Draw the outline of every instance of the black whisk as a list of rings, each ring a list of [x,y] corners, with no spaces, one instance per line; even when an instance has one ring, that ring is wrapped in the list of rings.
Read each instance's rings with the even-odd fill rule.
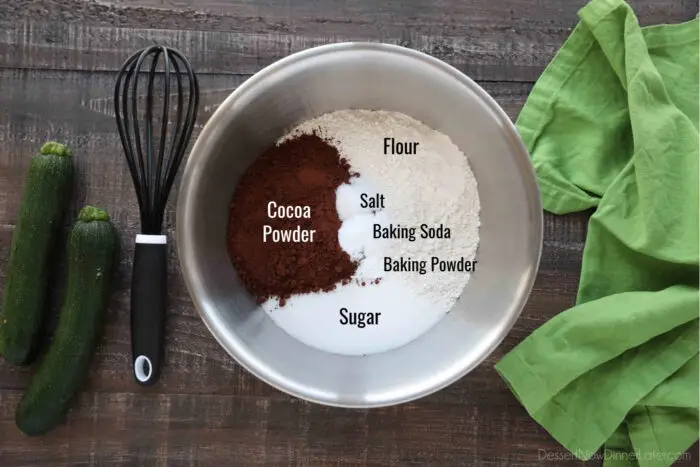
[[[136,236],[131,295],[131,328],[133,372],[136,379],[141,385],[151,385],[159,379],[163,348],[167,286],[167,238],[162,232],[163,217],[169,194],[192,133],[198,109],[199,93],[197,78],[186,58],[176,50],[162,46],[151,46],[137,52],[125,62],[117,77],[114,98],[116,121],[139,204],[142,233]],[[154,108],[155,100],[160,100],[162,107]],[[138,95],[145,90],[145,96]]]

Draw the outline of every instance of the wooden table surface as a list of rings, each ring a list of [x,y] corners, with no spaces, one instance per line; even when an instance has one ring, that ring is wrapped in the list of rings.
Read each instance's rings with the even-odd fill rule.
[[[493,369],[493,364],[537,327],[574,303],[586,230],[587,215],[546,216],[544,247],[539,275],[526,309],[500,348],[477,369],[450,387],[416,402],[390,408],[365,411],[328,408],[300,401],[269,387],[242,369],[218,346],[196,314],[183,284],[174,250],[170,258],[170,304],[167,329],[166,366],[159,385],[145,389],[134,384],[130,370],[129,317],[129,277],[134,235],[138,230],[138,210],[113,119],[111,97],[116,72],[129,52],[156,41],[174,46],[189,56],[200,75],[203,101],[199,121],[200,127],[226,95],[258,70],[284,56],[315,45],[348,40],[382,41],[412,47],[447,61],[474,78],[515,118],[534,82],[576,23],[576,13],[586,0],[357,0],[353,1],[221,0],[7,0],[0,2],[0,282],[2,287],[22,184],[29,157],[48,139],[64,141],[74,149],[79,181],[69,218],[86,202],[108,209],[122,234],[123,254],[105,331],[85,387],[64,425],[42,438],[26,438],[14,427],[14,411],[32,370],[14,368],[0,360],[0,466],[97,465],[382,465],[581,466],[529,417]],[[697,2],[688,0],[638,0],[631,3],[643,24],[685,21],[697,14]],[[172,234],[174,222],[173,195],[167,214],[168,231]],[[690,451],[695,457],[682,465],[698,465],[697,445]],[[545,451],[558,454],[558,460],[543,460]]]

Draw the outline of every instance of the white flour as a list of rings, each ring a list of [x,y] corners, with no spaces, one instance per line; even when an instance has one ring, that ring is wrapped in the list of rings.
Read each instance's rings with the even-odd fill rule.
[[[465,156],[448,137],[403,114],[385,111],[345,110],[324,115],[304,123],[288,134],[284,139],[303,133],[314,132],[331,141],[360,176],[337,190],[337,209],[343,224],[339,232],[340,245],[360,264],[353,283],[324,294],[308,294],[290,297],[285,306],[278,309],[274,299],[262,306],[277,323],[293,336],[312,346],[331,352],[356,355],[388,350],[409,342],[432,327],[456,302],[470,277],[468,272],[431,270],[432,258],[437,257],[441,261],[474,260],[479,240],[479,201],[476,181]],[[379,324],[362,327],[339,324],[339,308],[360,312],[381,312]],[[415,240],[373,238],[375,224],[415,228]],[[425,273],[384,271],[386,256],[396,260],[402,258],[419,268],[424,260]],[[393,154],[385,149],[385,138],[394,138],[394,142],[418,142],[415,154]],[[384,209],[360,208],[361,193],[375,197],[378,193],[384,196]],[[450,238],[421,238],[422,224],[432,228],[442,227],[450,229]],[[369,282],[380,277],[379,285]]]

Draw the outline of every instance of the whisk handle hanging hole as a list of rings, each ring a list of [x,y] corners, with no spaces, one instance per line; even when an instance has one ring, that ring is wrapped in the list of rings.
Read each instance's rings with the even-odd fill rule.
[[[131,290],[131,314],[132,358],[133,373],[136,380],[139,384],[146,386],[154,384],[159,379],[163,355],[163,348],[165,328],[165,316],[167,293],[167,239],[165,235],[138,235],[136,239]]]

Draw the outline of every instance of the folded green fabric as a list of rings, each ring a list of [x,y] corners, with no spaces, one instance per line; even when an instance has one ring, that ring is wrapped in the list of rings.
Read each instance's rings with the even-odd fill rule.
[[[581,21],[535,85],[516,125],[533,158],[545,210],[560,214],[596,208],[589,223],[576,306],[556,316],[504,357],[495,367],[532,417],[573,454],[586,461],[602,447],[606,467],[667,467],[698,439],[699,361],[699,229],[698,66],[699,32],[697,19],[681,24],[641,28],[631,8],[621,0],[593,0],[578,13]]]

